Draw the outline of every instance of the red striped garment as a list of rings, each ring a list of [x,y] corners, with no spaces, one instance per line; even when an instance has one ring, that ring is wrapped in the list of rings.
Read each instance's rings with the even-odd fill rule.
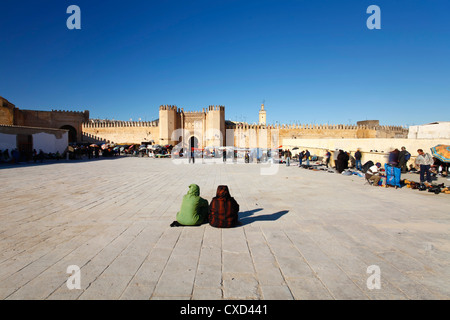
[[[230,194],[227,186],[219,186],[217,190],[216,197],[213,198],[210,205],[210,212],[208,218],[210,225],[217,228],[231,228],[236,226],[238,222],[239,205],[236,201]]]

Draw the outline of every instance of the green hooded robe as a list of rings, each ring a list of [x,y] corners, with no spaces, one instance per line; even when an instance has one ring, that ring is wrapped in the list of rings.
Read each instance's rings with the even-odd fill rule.
[[[191,184],[187,193],[183,198],[183,199],[180,211],[177,214],[176,218],[179,223],[183,225],[190,226],[200,225],[206,221],[208,214],[208,208],[209,206],[208,201],[200,197],[200,190],[199,186],[195,184]]]

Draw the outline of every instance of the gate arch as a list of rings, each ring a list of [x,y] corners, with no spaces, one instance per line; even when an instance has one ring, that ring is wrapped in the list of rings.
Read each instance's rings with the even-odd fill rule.
[[[68,137],[69,143],[76,143],[77,141],[77,131],[73,126],[69,125],[65,125],[60,128],[61,129],[67,130],[69,131],[69,135]]]

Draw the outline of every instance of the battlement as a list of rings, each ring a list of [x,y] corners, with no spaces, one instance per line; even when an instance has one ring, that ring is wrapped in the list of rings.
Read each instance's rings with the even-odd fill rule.
[[[101,121],[92,121],[91,119],[91,121],[83,123],[82,126],[84,128],[105,128],[112,127],[116,128],[129,127],[158,127],[159,123],[159,121],[158,120],[152,121],[111,121],[107,120]]]
[[[89,113],[90,112],[86,110],[84,111],[78,111],[62,110],[53,110],[52,108],[51,112],[56,113],[73,114],[81,114],[83,115],[87,113],[88,115]],[[45,111],[38,111],[41,112],[47,112]]]
[[[196,114],[204,113],[212,111],[220,111],[224,112],[225,111],[225,107],[220,105],[219,106],[215,105],[217,106],[210,105],[207,109],[203,108],[202,111],[184,111],[184,108],[178,108],[177,106],[171,105],[163,105],[159,107],[160,112],[161,111],[175,111],[179,113],[183,113],[187,114],[198,113]]]
[[[407,127],[388,125],[365,125],[367,124],[359,125],[330,124],[271,124],[267,125],[259,124],[237,123],[238,124],[227,125],[228,129],[285,129],[312,130],[373,130],[389,131],[400,132],[408,132]]]
[[[5,107],[12,108],[12,109],[16,106],[10,102],[6,99],[0,96],[0,107]]]
[[[225,111],[225,107],[223,106],[214,106],[210,105],[208,108],[208,112],[211,111]]]
[[[180,109],[173,105],[163,105],[161,106],[160,107],[160,111],[175,111],[180,112]]]
[[[185,111],[182,109],[181,109],[184,114],[187,115],[204,115],[206,113],[204,108],[203,111]]]

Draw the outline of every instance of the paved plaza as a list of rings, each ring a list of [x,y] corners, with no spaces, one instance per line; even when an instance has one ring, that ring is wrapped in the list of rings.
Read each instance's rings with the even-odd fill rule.
[[[174,164],[172,160],[129,157],[88,161],[63,161],[59,163],[18,165],[0,168],[1,190],[0,223],[0,299],[237,299],[301,300],[306,299],[450,299],[450,196],[407,189],[377,188],[365,185],[363,178],[308,170],[294,166],[277,165],[274,175],[262,175],[261,171],[266,166],[258,164]],[[231,229],[216,229],[206,224],[198,227],[170,227],[191,182],[200,185],[201,196],[211,202],[218,185],[226,184],[239,204],[241,226]],[[80,289],[68,289],[68,266],[78,266]]]

